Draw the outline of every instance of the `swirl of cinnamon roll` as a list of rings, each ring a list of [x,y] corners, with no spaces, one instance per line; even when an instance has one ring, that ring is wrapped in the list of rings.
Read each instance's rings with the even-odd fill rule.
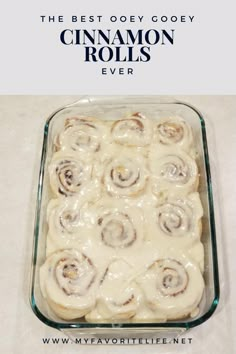
[[[89,240],[89,236],[91,233],[92,222],[91,221],[91,215],[89,212],[89,205],[95,202],[100,198],[100,182],[94,179],[91,183],[86,184],[82,191],[77,194],[69,198],[61,198],[53,199],[49,202],[47,210],[47,219],[49,228],[48,235],[48,239],[54,243],[51,246],[62,249],[62,248],[75,247],[82,243],[83,244]]]
[[[159,259],[149,266],[146,272],[137,280],[144,292],[146,300],[147,307],[152,310],[155,318],[176,319],[185,317],[196,310],[201,300],[203,294],[204,284],[201,272],[198,267],[189,259],[181,257],[182,259],[165,258]]]
[[[196,191],[198,186],[199,178],[197,165],[195,161],[187,154],[183,151],[176,149],[178,150],[169,149],[165,149],[165,152],[161,153],[161,151],[158,153],[154,150],[151,151],[150,156],[150,161],[151,169],[153,174],[154,188],[154,194],[156,188],[157,192],[164,189],[168,190],[168,192],[173,191],[177,193],[182,192],[186,194]]]
[[[103,183],[104,183],[108,193],[115,196],[134,196],[140,194],[144,189],[146,185],[147,179],[147,175],[145,167],[145,163],[141,156],[140,157],[128,155],[130,156],[116,158],[112,160],[105,168],[103,179]]]
[[[86,238],[85,226],[85,222],[83,214],[83,205],[80,201],[73,197],[68,198],[60,198],[51,200],[48,206],[47,213],[48,225],[47,248],[47,254],[51,253],[58,249],[61,249],[71,247],[76,247],[83,242]]]
[[[122,145],[135,146],[143,146],[147,145],[151,143],[153,133],[151,121],[146,118],[138,112],[125,119],[118,120],[112,125],[111,132],[115,142]]]
[[[120,247],[127,247],[132,245],[135,241],[137,237],[136,231],[132,222],[127,213],[116,212],[114,215],[114,213],[106,214],[99,218],[98,223],[101,228],[101,237],[104,244],[113,248]]]
[[[201,234],[201,219],[203,212],[201,202],[198,193],[191,193],[188,197],[184,198],[174,198],[170,200],[159,206],[158,205],[156,216],[157,214],[157,225],[159,230],[165,235],[173,237],[186,237],[192,236],[192,238],[199,238]]]
[[[62,251],[56,252],[47,258],[40,270],[40,283],[43,295],[51,308],[59,317],[67,320],[82,317],[94,307],[95,303],[95,290],[94,288],[96,283],[97,271],[91,259],[86,256],[77,250],[71,249],[67,249]]]
[[[72,196],[80,191],[84,184],[91,179],[91,164],[84,161],[80,155],[74,154],[66,154],[66,155],[61,152],[54,153],[54,155],[49,167],[50,184],[53,191],[57,196]]]
[[[187,151],[188,151],[191,146],[193,142],[193,137],[191,127],[187,124],[188,123],[179,117],[169,117],[163,119],[159,121],[156,127],[157,131],[157,136],[158,142],[164,145],[177,145]]]
[[[161,230],[166,234],[170,236],[182,236],[188,232],[190,231],[191,226],[191,222],[192,216],[191,209],[187,206],[186,205],[184,209],[182,206],[168,203],[166,203],[158,208],[158,213],[157,211],[158,219],[158,224]]]
[[[125,261],[121,259],[118,259],[111,262],[107,268],[102,278],[98,292],[97,300],[96,309],[91,312],[86,316],[86,320],[91,321],[96,321],[100,319],[105,320],[113,321],[114,320],[126,320],[132,318],[135,314],[138,306],[139,298],[139,294],[137,286],[133,281],[129,281],[129,275],[131,274],[132,270],[131,266]]]
[[[108,197],[103,197],[94,203],[90,210],[91,219],[94,220],[94,235],[96,235],[96,239],[102,247],[106,246],[118,250],[126,249],[132,246],[138,247],[143,242],[144,236],[143,224],[142,224],[144,217],[141,208],[133,206],[127,201],[119,199],[115,199]]]
[[[54,235],[61,235],[62,237],[66,235],[72,235],[77,233],[79,228],[80,222],[80,209],[77,200],[73,200],[73,198],[69,198],[71,199],[66,199],[66,203],[61,201],[60,199],[55,199],[50,201],[48,208],[48,216],[49,232]]]
[[[77,117],[73,118],[68,118],[65,123],[65,127],[64,131],[60,133],[57,137],[55,145],[57,149],[66,150],[70,150],[83,153],[85,152],[94,153],[99,151],[101,147],[102,140],[105,133],[105,127],[102,122],[94,118],[88,117]]]
[[[116,248],[116,247],[121,248],[130,246],[136,241],[137,237],[137,232],[130,217],[127,213],[119,212],[115,212],[111,211],[101,216],[98,220],[98,225],[100,226],[101,238],[104,244],[111,247]]]
[[[185,269],[181,263],[175,260],[169,259],[159,260],[153,265],[150,267],[156,269],[158,274],[157,281],[157,287],[164,296],[175,296],[185,291],[188,285],[189,277],[188,279],[188,274]]]

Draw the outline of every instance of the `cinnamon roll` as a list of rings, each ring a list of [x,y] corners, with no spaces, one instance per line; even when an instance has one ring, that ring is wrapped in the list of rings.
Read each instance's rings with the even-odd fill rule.
[[[137,237],[135,228],[131,221],[127,213],[118,212],[114,214],[106,214],[99,218],[98,223],[101,228],[101,237],[104,244],[113,248],[120,247],[127,247],[132,245],[135,241]]]
[[[112,159],[105,168],[103,179],[103,182],[108,193],[108,194],[119,197],[120,196],[136,196],[140,194],[144,189],[146,185],[147,181],[147,172],[145,166],[145,162],[142,156],[133,155],[129,154],[129,155],[116,158]]]
[[[72,235],[77,233],[80,223],[80,208],[77,199],[69,198],[71,199],[66,199],[62,201],[59,199],[55,199],[51,200],[48,206],[48,218],[49,230],[51,234],[55,234],[64,236],[65,235]]]
[[[105,131],[106,126],[100,121],[94,118],[90,117],[75,117],[69,118],[65,121],[65,126],[64,131],[57,136],[55,144],[57,149],[64,150],[71,150],[76,152],[89,153],[94,153],[98,152],[101,148],[101,146],[106,130]]]
[[[193,137],[191,128],[186,121],[179,117],[169,117],[160,120],[156,125],[156,129],[157,141],[161,144],[165,146],[179,146],[186,151],[190,151],[189,150],[192,145],[193,141]]]
[[[143,238],[143,228],[140,224],[143,220],[143,216],[141,212],[137,207],[133,207],[126,203],[121,201],[112,201],[107,198],[102,198],[95,206],[96,210],[97,236],[100,240],[102,244],[108,247],[116,249],[121,249],[130,247],[134,245],[138,245],[142,242]]]
[[[170,194],[180,194],[185,195],[192,192],[196,191],[198,186],[199,178],[198,170],[196,162],[187,154],[179,149],[170,148],[161,150],[159,152],[155,149],[151,149],[150,155],[150,164],[153,175],[152,182],[153,180],[153,192],[158,195],[160,192]]]
[[[180,258],[182,259],[175,259],[171,258],[159,259],[150,265],[146,271],[137,280],[141,287],[144,293],[146,301],[146,305],[153,313],[153,317],[169,319],[179,319],[187,316],[194,312],[198,306],[203,295],[204,283],[202,275],[199,269],[195,264],[185,257]]]
[[[91,176],[92,170],[92,166],[90,162],[84,160],[81,155],[73,154],[63,154],[62,152],[58,152],[54,154],[54,155],[49,167],[50,184],[53,191],[57,196],[72,196],[79,192],[86,182],[91,180]]]
[[[156,224],[159,232],[165,236],[173,238],[173,237],[182,238],[199,239],[201,235],[201,218],[203,215],[203,211],[199,195],[198,193],[193,193],[185,197],[173,198],[158,206],[156,212]]]
[[[139,301],[139,297],[138,288],[135,282],[128,280],[132,270],[131,266],[125,261],[121,259],[118,259],[111,262],[107,268],[104,274],[99,287],[96,306],[95,310],[89,313],[86,317],[86,321],[95,322],[101,320],[105,321],[122,320],[122,321],[130,319],[135,315]]]
[[[97,275],[97,271],[91,259],[77,250],[73,249],[67,249],[62,251],[56,252],[47,258],[40,270],[40,283],[43,295],[51,308],[60,318],[68,320],[82,317],[90,311],[95,306],[96,281]]]
[[[84,207],[83,203],[75,198],[71,197],[72,198],[64,198],[52,199],[49,204],[47,212],[48,216],[48,239],[51,243],[51,247],[53,250],[63,248],[78,246],[81,242],[85,243],[84,237],[87,237],[85,232],[86,228],[86,221],[84,217]]]
[[[61,198],[53,199],[49,202],[47,210],[47,218],[49,231],[48,232],[48,239],[54,243],[54,248],[62,248],[75,247],[82,243],[85,244],[88,240],[93,226],[91,220],[91,215],[89,205],[95,203],[100,197],[100,188],[99,181],[93,180],[93,182],[86,184],[83,190],[76,195],[69,198]]]
[[[152,121],[144,117],[141,113],[137,112],[127,118],[115,121],[112,126],[111,131],[114,141],[122,145],[133,146],[144,146],[150,144],[152,139],[153,132],[152,125]]]

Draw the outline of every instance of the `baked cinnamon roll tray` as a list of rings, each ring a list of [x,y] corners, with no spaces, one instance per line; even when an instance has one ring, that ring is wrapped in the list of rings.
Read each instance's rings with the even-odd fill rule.
[[[156,97],[130,97],[110,97],[84,98],[76,103],[58,110],[47,121],[45,127],[38,190],[34,239],[31,293],[31,306],[38,318],[48,325],[68,332],[101,334],[106,333],[119,334],[160,332],[166,334],[173,332],[178,333],[202,323],[213,314],[219,299],[219,285],[213,201],[205,124],[201,114],[188,105],[178,102],[158,102]]]

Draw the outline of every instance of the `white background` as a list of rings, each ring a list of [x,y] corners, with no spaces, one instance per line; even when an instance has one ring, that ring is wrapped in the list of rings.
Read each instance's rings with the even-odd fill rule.
[[[42,344],[42,337],[59,337],[60,333],[54,329],[47,327],[36,318],[29,305],[29,271],[30,267],[36,192],[44,123],[49,114],[60,106],[75,101],[79,96],[5,96],[0,96],[0,144],[1,158],[0,189],[1,201],[0,205],[1,243],[0,250],[1,268],[0,278],[1,288],[0,315],[1,323],[0,352],[10,354],[50,353],[54,351],[58,353],[119,353],[125,351],[131,353],[150,353],[223,354],[236,354],[236,348],[233,343],[236,330],[236,289],[235,285],[236,259],[235,255],[236,243],[235,233],[236,227],[235,209],[236,175],[235,155],[236,147],[236,96],[179,96],[175,97],[194,105],[202,112],[207,124],[207,130],[214,186],[217,184],[217,194],[215,199],[217,219],[217,231],[221,292],[221,298],[219,306],[215,314],[204,324],[188,332],[185,337],[193,337],[192,344],[169,346],[164,345],[154,346],[138,346],[125,348],[112,346],[82,346],[71,344]]]
[[[123,94],[236,94],[236,79],[235,20],[236,6],[234,0],[217,1],[213,0],[197,0],[133,1],[121,0],[114,2],[106,0],[93,1],[61,0],[19,1],[7,0],[1,8],[0,17],[0,93],[7,94]],[[103,76],[99,73],[103,64],[84,63],[82,57],[82,50],[76,46],[63,46],[59,40],[59,33],[66,28],[117,28],[148,29],[154,26],[148,19],[152,15],[187,15],[194,15],[196,20],[191,24],[157,24],[158,29],[175,28],[175,46],[157,46],[152,49],[152,59],[149,63],[134,64],[136,74],[132,76]],[[101,15],[106,19],[109,15],[145,15],[144,25],[134,24],[117,24],[113,26],[108,22],[89,24],[54,23],[42,24],[40,20],[40,15],[63,15],[67,17],[71,15]],[[117,67],[126,66],[121,63]]]

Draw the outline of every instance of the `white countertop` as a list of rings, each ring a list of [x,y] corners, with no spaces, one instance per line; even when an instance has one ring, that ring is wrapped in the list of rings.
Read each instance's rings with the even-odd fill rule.
[[[61,106],[75,101],[79,97],[73,96],[0,96],[0,119],[1,127],[0,134],[1,170],[0,177],[1,199],[1,236],[2,242],[0,247],[1,261],[1,300],[0,304],[1,324],[0,353],[12,354],[50,353],[54,350],[58,353],[89,353],[93,351],[97,353],[119,353],[125,349],[120,346],[82,346],[74,344],[43,344],[42,337],[65,337],[56,330],[41,323],[32,312],[29,303],[29,271],[30,267],[36,193],[36,188],[45,119],[56,109]],[[194,105],[202,112],[207,122],[208,134],[210,138],[209,150],[213,169],[213,180],[217,182],[217,188],[219,204],[221,231],[217,235],[219,259],[221,294],[220,303],[212,318],[202,325],[186,333],[185,337],[192,337],[192,344],[147,346],[143,345],[126,347],[126,352],[135,353],[175,353],[232,354],[236,353],[236,343],[233,347],[233,337],[236,332],[236,287],[234,281],[236,270],[236,218],[235,214],[236,206],[236,161],[235,157],[236,145],[236,96],[175,96],[177,98]]]

